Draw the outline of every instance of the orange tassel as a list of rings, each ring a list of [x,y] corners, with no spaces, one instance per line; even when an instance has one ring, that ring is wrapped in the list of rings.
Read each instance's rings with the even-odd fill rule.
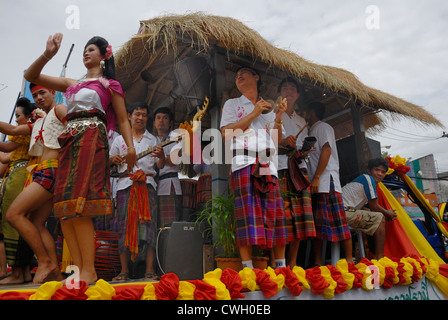
[[[146,184],[146,174],[141,170],[137,170],[130,178],[133,182],[130,193],[128,205],[128,213],[126,233],[125,241],[125,245],[129,250],[131,254],[131,259],[134,260],[138,253],[138,223],[144,223],[150,221],[151,217],[149,199]]]

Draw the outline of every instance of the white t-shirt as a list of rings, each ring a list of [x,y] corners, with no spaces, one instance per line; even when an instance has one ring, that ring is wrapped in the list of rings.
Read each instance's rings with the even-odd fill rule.
[[[178,176],[161,179],[160,178],[161,177],[166,174],[174,173],[178,175],[179,171],[179,165],[170,166],[166,162],[164,168],[160,169],[159,173],[159,177],[157,192],[157,195],[171,195],[171,186],[174,185],[174,190],[176,195],[181,195],[182,193],[180,181]],[[166,158],[170,153],[179,152],[177,151],[183,148],[180,142],[177,142],[170,144],[163,147]],[[168,137],[173,138],[179,134],[173,131],[171,131]],[[163,142],[159,137],[156,137],[158,145]]]
[[[312,181],[317,168],[320,156],[322,151],[322,147],[328,142],[331,149],[331,154],[327,165],[320,178],[319,193],[328,193],[330,189],[330,180],[331,176],[333,179],[335,191],[340,193],[342,191],[339,176],[339,162],[334,130],[329,124],[321,121],[318,121],[309,128],[308,135],[316,137],[317,141],[315,145],[315,150],[309,154],[309,166],[308,170],[309,180]]]
[[[157,175],[153,165],[160,159],[149,155],[143,157],[137,161],[138,167],[147,175],[146,182],[152,185],[155,190],[157,186],[153,176]],[[146,130],[140,141],[138,141],[133,137],[133,143],[135,148],[136,154],[141,153],[148,149],[157,145],[157,139],[151,134]],[[125,156],[127,152],[127,147],[123,137],[121,135],[115,138],[110,149],[110,156],[120,154],[121,156]],[[133,184],[132,180],[128,177],[123,177],[118,179],[116,186],[117,191],[125,189]],[[133,170],[138,170],[135,166]]]
[[[256,152],[260,152],[268,149],[272,150],[268,161],[271,175],[277,176],[278,153],[271,135],[274,135],[275,116],[274,111],[266,114],[262,114],[255,119],[244,133],[231,139],[230,144],[230,150],[240,150],[244,149]],[[226,101],[223,107],[221,119],[220,128],[237,122],[252,112],[255,107],[248,98],[243,95],[238,98],[230,99]],[[244,154],[233,156],[231,168],[232,172],[242,169],[255,163],[256,157]],[[282,131],[279,136],[284,133],[284,128],[282,125]]]
[[[308,128],[306,127],[306,121],[294,111],[290,116],[285,112],[282,116],[283,125],[285,129],[285,135],[283,136],[283,140],[289,136],[296,136],[304,126],[306,128],[300,133],[301,134],[297,137],[296,146],[298,150],[302,147],[304,139],[308,136]],[[288,156],[284,154],[278,156],[278,170],[283,170],[288,168]],[[308,168],[304,160],[300,164],[300,168]]]
[[[361,209],[367,204],[369,200],[377,199],[377,186],[375,181],[372,176],[366,174],[361,175],[351,182],[345,185],[342,189],[342,195],[344,206],[353,208],[357,209]]]

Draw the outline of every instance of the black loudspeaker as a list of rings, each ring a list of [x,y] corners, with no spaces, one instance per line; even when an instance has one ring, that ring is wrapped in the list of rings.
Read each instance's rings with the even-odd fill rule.
[[[360,175],[366,173],[367,165],[368,160],[381,157],[381,149],[380,142],[369,138],[365,138],[364,143],[364,150],[356,150],[355,138],[353,135],[337,141],[337,145],[339,161],[339,168],[340,180],[342,187]],[[362,155],[366,160],[362,161],[362,167],[358,167],[358,161]]]
[[[156,255],[157,257],[160,276],[166,273],[174,273],[178,276],[180,280],[195,280],[202,279],[204,274],[203,269],[203,237],[194,222],[180,222],[173,222],[170,227],[164,228],[159,231]]]

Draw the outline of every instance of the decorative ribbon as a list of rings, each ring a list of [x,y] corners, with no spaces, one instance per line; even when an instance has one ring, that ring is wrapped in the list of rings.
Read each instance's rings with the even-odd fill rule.
[[[151,220],[150,206],[149,201],[148,193],[146,185],[146,174],[141,169],[133,173],[130,178],[133,182],[131,187],[128,205],[128,209],[127,226],[125,240],[125,246],[130,250],[132,262],[138,254],[138,223],[145,223]]]

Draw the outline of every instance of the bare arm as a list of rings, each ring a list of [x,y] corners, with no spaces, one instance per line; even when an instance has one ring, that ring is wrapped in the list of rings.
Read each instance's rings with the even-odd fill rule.
[[[58,120],[59,118],[63,124],[66,125],[66,122],[67,108],[65,105],[59,104],[54,107],[55,108],[55,112],[57,116]]]
[[[51,89],[62,92],[65,92],[67,88],[75,82],[75,80],[67,78],[54,77],[41,74],[44,67],[51,58],[55,56],[59,49],[63,38],[62,33],[58,33],[53,36],[50,36],[47,41],[45,52],[34,61],[31,65],[26,71],[24,75],[25,79],[32,83],[40,85],[46,88]]]
[[[128,148],[126,156],[125,155],[128,170],[132,170],[137,163],[135,147],[134,148],[131,127],[128,120],[123,97],[119,94],[113,91],[112,92],[112,106],[117,116],[119,129]]]
[[[320,181],[320,177],[325,169],[328,163],[329,159],[331,155],[331,148],[328,142],[327,141],[322,148],[321,153],[316,171],[311,182],[310,189],[311,193],[317,193],[319,190]]]
[[[4,164],[6,164],[10,162],[10,153],[8,153],[0,152],[0,162]]]
[[[0,151],[7,153],[11,152],[17,149],[17,148],[21,145],[15,142],[9,141],[7,142],[0,142]]]
[[[371,211],[380,212],[385,216],[387,220],[394,220],[396,219],[396,215],[395,210],[392,210],[386,209],[379,205],[378,200],[376,199],[372,199],[368,201],[369,208]]]
[[[31,129],[27,124],[15,126],[5,122],[0,122],[0,132],[7,135],[17,136],[18,135],[30,135],[31,133]]]

